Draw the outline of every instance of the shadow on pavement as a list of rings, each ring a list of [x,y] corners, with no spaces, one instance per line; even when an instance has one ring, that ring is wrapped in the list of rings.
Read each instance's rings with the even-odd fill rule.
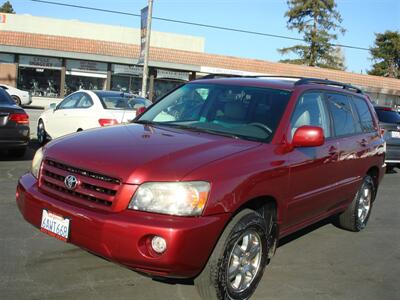
[[[37,140],[38,139],[32,139],[29,144],[26,153],[21,157],[17,157],[13,155],[11,151],[4,150],[0,151],[0,161],[28,161],[32,160],[36,151],[40,146]]]

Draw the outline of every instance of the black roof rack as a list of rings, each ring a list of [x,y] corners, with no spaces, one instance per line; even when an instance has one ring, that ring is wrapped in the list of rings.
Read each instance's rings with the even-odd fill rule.
[[[352,90],[356,92],[356,93],[360,93],[363,94],[362,90],[356,87],[349,84],[346,84],[339,82],[334,81],[315,78],[303,78],[296,82],[295,81],[295,85],[314,84],[319,84],[335,86],[342,87],[343,89]]]
[[[299,85],[310,84],[319,84],[335,86],[358,93],[363,94],[362,90],[352,85],[326,79],[312,78],[297,76],[273,75],[243,75],[221,74],[210,74],[199,78],[202,79],[227,78],[266,78],[299,79],[293,84],[297,86]]]

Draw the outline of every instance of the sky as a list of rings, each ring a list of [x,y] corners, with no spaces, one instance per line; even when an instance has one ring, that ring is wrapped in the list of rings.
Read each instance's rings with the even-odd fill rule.
[[[285,0],[154,0],[153,9],[153,16],[158,17],[219,26],[286,36],[297,38],[302,38],[301,34],[287,29],[287,19],[283,16],[288,7]],[[298,42],[277,38],[225,31],[188,25],[172,23],[153,19],[152,30],[205,37],[205,52],[210,53],[265,60],[275,62],[287,57],[282,57],[276,49],[291,46]],[[375,38],[375,33],[381,33],[387,30],[400,31],[400,0],[336,0],[337,8],[343,19],[342,26],[347,30],[344,35],[340,35],[335,43],[366,48],[373,46]],[[64,19],[72,19],[81,21],[139,28],[140,24],[140,17],[127,16],[33,2],[29,0],[10,0],[16,13]],[[49,0],[51,1],[140,14],[140,9],[147,5],[147,0],[88,0],[84,1],[70,0]],[[358,73],[366,73],[373,63],[368,51],[345,48],[343,50],[346,61],[347,71]],[[0,4],[6,1],[0,0]]]

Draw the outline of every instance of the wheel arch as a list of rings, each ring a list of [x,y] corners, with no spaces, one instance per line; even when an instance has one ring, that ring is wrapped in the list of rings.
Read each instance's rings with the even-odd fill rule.
[[[373,166],[367,171],[367,175],[371,176],[374,184],[374,201],[376,195],[379,183],[379,175],[380,177],[379,168],[377,166]]]

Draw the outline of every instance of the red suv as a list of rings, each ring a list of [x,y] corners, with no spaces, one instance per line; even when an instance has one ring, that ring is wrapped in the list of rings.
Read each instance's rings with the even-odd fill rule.
[[[366,226],[377,190],[385,170],[385,145],[373,107],[358,88],[336,82],[309,78],[242,78],[198,79],[175,89],[149,108],[131,124],[91,130],[56,139],[37,151],[32,164],[32,171],[20,178],[16,194],[19,209],[26,220],[43,231],[61,240],[72,243],[98,255],[155,277],[178,278],[192,278],[203,299],[246,299],[251,296],[260,280],[266,266],[273,255],[279,239],[320,220],[332,216],[339,227],[358,232]]]

